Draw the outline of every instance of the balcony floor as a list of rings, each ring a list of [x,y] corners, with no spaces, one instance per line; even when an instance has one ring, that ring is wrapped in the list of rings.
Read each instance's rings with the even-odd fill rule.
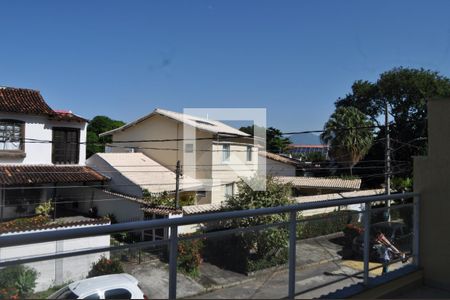
[[[407,291],[395,297],[397,299],[449,299],[450,297],[450,291],[424,286],[420,286]]]

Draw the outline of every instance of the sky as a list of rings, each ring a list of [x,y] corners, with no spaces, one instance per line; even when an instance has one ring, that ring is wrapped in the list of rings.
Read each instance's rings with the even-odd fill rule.
[[[267,124],[288,131],[312,130],[321,129],[333,110],[335,100],[349,92],[354,81],[360,79],[375,81],[382,72],[398,66],[431,69],[450,77],[450,1],[241,1],[34,1],[11,1],[1,0],[0,6],[3,13],[0,19],[0,85],[38,89],[53,109],[68,109],[87,118],[102,115],[129,122],[148,113],[157,107],[178,111],[188,108],[267,108]]]

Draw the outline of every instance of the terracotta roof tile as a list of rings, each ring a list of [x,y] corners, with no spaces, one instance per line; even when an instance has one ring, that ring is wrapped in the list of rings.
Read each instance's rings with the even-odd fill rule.
[[[60,121],[68,121],[87,122],[87,120],[74,114],[69,111],[55,111],[46,103],[39,91],[28,89],[8,87],[0,87],[0,112],[18,113],[22,114],[41,115],[47,116],[52,119]]]
[[[274,177],[283,183],[292,183],[295,187],[304,188],[312,188],[335,189],[356,190],[360,189],[361,183],[361,179],[345,179],[337,178],[315,177],[305,177],[283,176],[276,176]]]
[[[47,104],[41,95],[39,91],[32,90],[28,89],[23,89],[7,87],[0,87],[0,111],[6,112],[19,113],[31,114],[44,115],[51,115],[55,113]]]
[[[0,184],[9,186],[14,185],[33,184],[56,183],[85,182],[104,181],[108,179],[89,167],[85,166],[65,166],[43,165],[0,165]]]

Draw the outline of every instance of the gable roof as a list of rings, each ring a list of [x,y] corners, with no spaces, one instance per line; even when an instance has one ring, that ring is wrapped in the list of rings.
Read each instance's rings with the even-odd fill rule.
[[[171,111],[157,108],[151,113],[125,125],[110,131],[105,132],[100,134],[100,136],[104,136],[113,134],[116,132],[123,131],[130,127],[131,127],[152,117],[153,116],[158,115],[166,117],[178,122],[191,126],[198,129],[216,134],[224,134],[236,136],[249,137],[250,135],[230,126],[218,121],[206,119],[186,114]]]
[[[290,165],[297,166],[301,164],[301,162],[295,159],[290,158],[288,157],[273,153],[265,151],[259,151],[258,154],[263,157],[282,163],[288,164]]]
[[[361,179],[345,179],[337,178],[315,177],[306,177],[284,176],[276,176],[274,177],[283,183],[289,183],[296,187],[303,188],[333,189],[352,190],[356,190],[360,189],[361,183]]]
[[[55,111],[46,103],[39,91],[30,89],[7,87],[0,87],[0,112],[17,113],[21,114],[40,115],[49,117],[51,119],[61,121],[70,121],[87,122],[87,120],[68,111]]]
[[[119,173],[130,181],[143,189],[147,189],[150,193],[158,193],[166,191],[174,191],[176,182],[176,174],[171,170],[163,166],[154,160],[142,153],[97,153],[92,156],[91,162],[96,157],[100,158],[108,164],[115,171],[97,170],[101,173],[111,178],[114,176],[114,172],[118,171]],[[202,186],[202,182],[187,176],[182,176],[180,179],[180,189],[182,190],[191,189]],[[95,169],[97,167],[92,164],[89,164]]]

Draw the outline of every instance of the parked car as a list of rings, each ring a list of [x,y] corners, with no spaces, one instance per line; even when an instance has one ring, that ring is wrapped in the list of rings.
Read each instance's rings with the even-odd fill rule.
[[[379,261],[380,259],[377,249],[377,245],[374,243],[373,238],[375,234],[379,232],[383,233],[386,238],[398,249],[403,252],[410,252],[412,245],[412,233],[408,229],[404,223],[400,222],[381,222],[372,225],[370,231],[371,236],[370,247],[370,261]],[[361,257],[363,255],[364,243],[364,231],[361,234],[353,239],[352,247],[353,255]]]
[[[147,299],[138,284],[138,280],[129,274],[121,273],[123,274],[118,274],[99,276],[74,282],[62,288],[48,297],[48,299]]]

